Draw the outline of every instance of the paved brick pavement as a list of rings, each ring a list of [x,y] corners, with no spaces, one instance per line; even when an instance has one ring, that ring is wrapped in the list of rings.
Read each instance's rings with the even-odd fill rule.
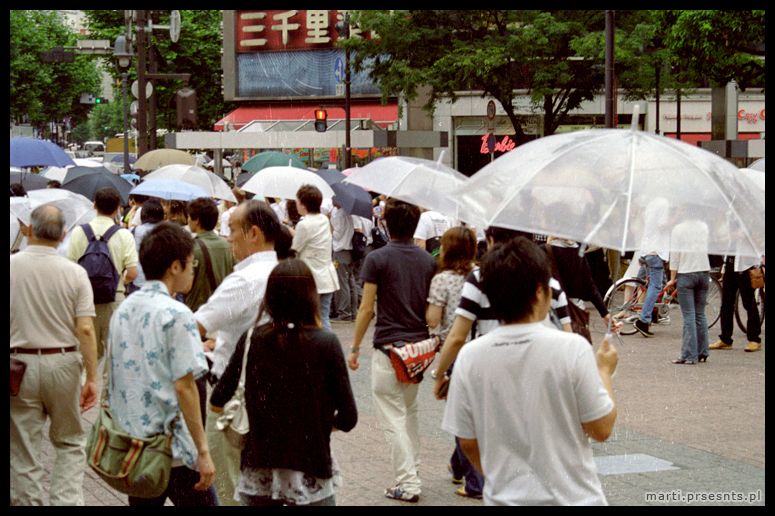
[[[732,501],[729,497],[753,493],[753,505],[765,504],[764,405],[765,352],[744,353],[745,336],[736,328],[734,350],[712,351],[708,363],[691,366],[672,365],[669,361],[679,355],[681,330],[680,309],[672,311],[672,324],[653,327],[657,337],[648,340],[638,335],[623,337],[623,343],[615,342],[619,350],[619,365],[614,381],[618,415],[615,432],[607,442],[593,444],[596,457],[618,456],[617,463],[642,454],[666,461],[674,468],[669,470],[600,475],[610,505],[665,505],[686,504],[678,497],[703,493],[706,501],[692,502],[696,505],[749,505],[748,501]],[[386,445],[372,408],[369,385],[371,351],[364,344],[360,369],[351,376],[359,412],[359,424],[349,433],[335,432],[332,438],[332,449],[343,470],[344,484],[337,493],[337,505],[412,505],[385,499],[382,492],[392,481]],[[481,505],[480,501],[471,500],[455,495],[446,467],[453,445],[453,438],[439,428],[445,404],[433,398],[431,382],[425,381],[420,388],[422,460],[420,470],[424,492],[418,505]],[[126,497],[107,487],[88,469],[84,484],[85,504],[107,506],[126,505]],[[354,324],[337,324],[333,327],[345,348],[349,350]],[[53,450],[46,440],[43,459],[49,472],[53,459]],[[85,424],[90,426],[97,413],[93,409],[84,415]],[[707,496],[727,497],[723,502],[707,501]],[[717,326],[711,329],[710,340],[714,341],[719,330]],[[592,324],[593,336],[599,337],[599,325]],[[648,491],[662,498],[646,499]]]

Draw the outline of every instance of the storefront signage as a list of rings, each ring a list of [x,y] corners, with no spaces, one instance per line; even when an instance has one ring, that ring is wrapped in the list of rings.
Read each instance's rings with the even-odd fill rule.
[[[740,121],[745,121],[750,124],[755,124],[760,120],[765,121],[765,109],[758,111],[749,112],[744,109],[740,109],[737,114],[737,119]],[[693,114],[681,114],[681,120],[702,120],[703,118],[701,115]],[[676,120],[676,114],[672,114],[667,114],[663,115],[663,120]],[[707,112],[704,118],[705,120],[712,120],[712,112]]]
[[[345,10],[268,10],[264,11],[236,11],[236,52],[247,52],[300,49],[318,49],[333,48],[338,35],[336,28],[337,22],[344,21]],[[365,37],[357,26],[351,25],[350,30],[351,37]]]
[[[516,143],[507,135],[499,142],[493,138],[495,148],[491,149],[488,140],[490,138],[490,134],[486,134],[481,137],[481,141],[480,154],[487,154],[491,152],[507,152],[512,150],[516,147]]]

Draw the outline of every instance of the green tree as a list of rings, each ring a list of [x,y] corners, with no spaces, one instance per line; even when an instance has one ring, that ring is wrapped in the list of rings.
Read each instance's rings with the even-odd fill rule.
[[[149,47],[149,56],[146,70],[151,71],[152,61],[156,63],[158,73],[191,73],[191,78],[187,85],[197,91],[198,130],[212,130],[214,123],[236,106],[232,103],[224,102],[221,90],[221,59],[222,37],[221,31],[222,13],[218,10],[181,10],[181,28],[179,42],[173,43],[166,32],[154,31]],[[176,116],[175,92],[185,85],[182,81],[166,81],[154,81],[154,92],[157,108],[157,127],[175,131]],[[125,31],[124,10],[103,11],[85,11],[92,38],[114,41],[117,36]],[[148,11],[154,24],[169,24],[169,11]],[[136,57],[129,72],[129,81],[136,79]],[[115,69],[110,72],[118,79],[118,73]]]
[[[380,37],[374,40],[350,38],[341,44],[354,50],[355,69],[370,68],[371,77],[380,84],[384,98],[403,95],[410,99],[416,97],[418,87],[430,86],[429,102],[424,106],[430,111],[440,98],[456,99],[459,91],[480,91],[483,96],[492,96],[500,102],[513,125],[518,139],[525,138],[515,107],[518,89],[528,89],[535,110],[543,112],[544,134],[552,134],[570,111],[591,98],[602,85],[602,70],[590,67],[588,63],[576,59],[570,43],[586,34],[590,25],[603,22],[603,12],[579,11],[418,10],[414,11],[354,11],[352,20],[364,31],[375,31]]]
[[[53,11],[37,11],[11,10],[10,15],[10,99],[11,117],[18,122],[26,121],[44,133],[49,121],[61,122],[65,117],[70,117],[73,126],[86,119],[90,107],[79,103],[81,93],[99,94],[99,72],[94,62],[88,56],[76,56],[73,63],[42,63],[41,54],[57,46],[75,46],[76,36]]]

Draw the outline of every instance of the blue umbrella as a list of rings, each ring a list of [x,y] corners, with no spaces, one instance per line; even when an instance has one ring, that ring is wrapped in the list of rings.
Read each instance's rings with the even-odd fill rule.
[[[343,208],[345,212],[351,215],[358,215],[367,218],[372,218],[372,201],[371,196],[367,191],[360,187],[355,185],[339,182],[330,185],[335,194],[332,200]]]
[[[348,177],[339,171],[334,169],[321,169],[316,172],[330,185],[341,182]]]
[[[115,156],[111,159],[111,162],[118,163],[123,163],[124,159],[123,160],[123,155],[120,154]],[[137,158],[129,154],[128,158],[128,162],[131,163],[135,163],[137,160]]]
[[[10,139],[10,165],[17,167],[50,166],[64,167],[70,165],[75,165],[72,159],[57,145],[47,140],[38,139],[23,137],[18,137]]]
[[[121,174],[121,176],[120,177],[135,185],[141,180],[140,176],[136,174],[129,173],[127,174]]]
[[[131,189],[131,194],[143,195],[168,200],[174,200],[189,201],[195,198],[202,197],[209,197],[207,193],[202,189],[193,185],[179,180],[167,179],[150,179],[144,181],[139,185]]]

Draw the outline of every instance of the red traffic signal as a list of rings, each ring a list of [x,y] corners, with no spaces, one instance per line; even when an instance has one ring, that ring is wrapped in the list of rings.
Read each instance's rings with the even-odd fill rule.
[[[319,132],[325,132],[327,128],[327,111],[323,109],[316,109],[315,112],[315,130]]]

